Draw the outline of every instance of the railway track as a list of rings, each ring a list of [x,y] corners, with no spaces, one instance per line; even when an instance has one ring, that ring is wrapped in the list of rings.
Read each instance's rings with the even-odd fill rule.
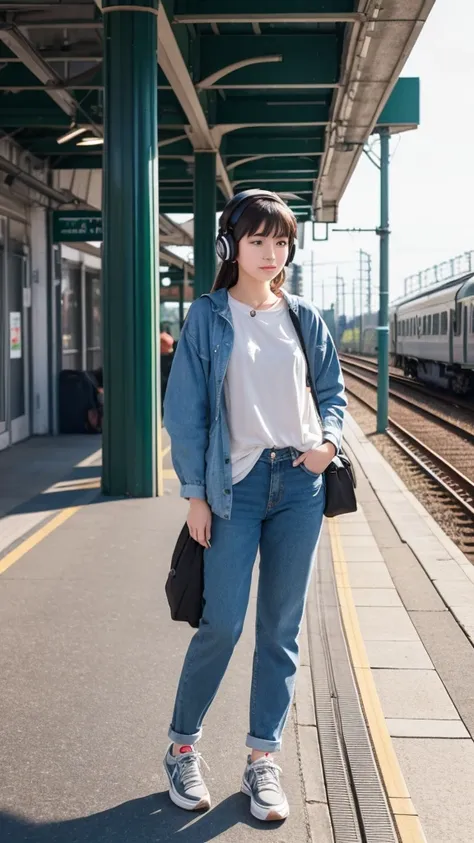
[[[407,376],[399,374],[399,370],[392,366],[389,369],[389,378],[392,385],[397,384],[417,393],[447,406],[465,410],[474,416],[474,401],[465,400],[459,396],[449,393],[444,394],[438,390],[431,389]],[[339,355],[341,363],[353,370],[360,371],[370,374],[376,374],[378,370],[377,362],[371,358],[352,355],[342,353]]]
[[[448,507],[456,543],[474,564],[474,432],[466,430],[458,423],[441,417],[435,412],[418,406],[415,399],[402,396],[391,390],[392,401],[387,436],[413,465],[428,478],[437,506]],[[352,372],[342,360],[347,392],[372,411],[376,412],[376,384],[373,379],[374,370],[371,378]]]
[[[417,414],[434,421],[438,426],[442,425],[446,430],[463,437],[470,441],[474,442],[474,414],[471,410],[467,411],[446,400],[440,401],[436,398],[415,395],[408,384],[408,390],[405,384],[396,384],[389,387],[389,395],[392,400],[399,404],[413,409]],[[341,361],[344,374],[373,389],[377,388],[377,369],[364,369],[364,374]]]

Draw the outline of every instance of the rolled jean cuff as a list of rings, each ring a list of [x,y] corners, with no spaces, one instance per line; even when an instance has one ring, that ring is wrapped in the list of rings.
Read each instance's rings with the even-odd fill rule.
[[[281,747],[281,740],[277,741],[274,741],[257,738],[249,734],[248,733],[246,741],[246,745],[247,747],[261,751],[269,752],[273,752],[280,751]]]
[[[193,734],[189,735],[179,733],[175,731],[170,727],[168,734],[168,738],[177,744],[184,745],[192,745],[201,739],[202,733],[202,728],[197,732]]]

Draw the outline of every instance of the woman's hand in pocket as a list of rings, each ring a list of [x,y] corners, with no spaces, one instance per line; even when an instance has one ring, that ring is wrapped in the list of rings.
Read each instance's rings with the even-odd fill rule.
[[[315,474],[323,474],[337,453],[334,445],[330,442],[325,442],[315,449],[310,450],[300,455],[293,463],[295,467],[303,463],[308,470]]]
[[[195,498],[191,498],[187,521],[188,526],[191,537],[205,548],[210,547],[211,530],[212,514],[209,506],[206,501]]]

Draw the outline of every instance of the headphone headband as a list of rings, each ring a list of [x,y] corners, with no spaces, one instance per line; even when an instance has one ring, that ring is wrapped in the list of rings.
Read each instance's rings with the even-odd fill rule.
[[[265,198],[279,203],[285,205],[282,199],[275,193],[270,191],[257,189],[250,189],[235,194],[233,198],[229,200],[221,216],[219,228],[220,233],[225,233],[230,227],[234,227],[247,206],[252,202],[260,198]]]
[[[224,209],[219,222],[219,231],[216,242],[216,249],[218,257],[223,261],[233,261],[237,254],[237,246],[232,231],[234,227],[244,212],[248,205],[260,198],[269,199],[285,207],[287,206],[282,199],[275,193],[270,191],[257,189],[250,189],[236,194],[227,204]],[[296,241],[294,241],[290,248],[286,265],[288,266],[292,261],[294,257],[296,249]]]

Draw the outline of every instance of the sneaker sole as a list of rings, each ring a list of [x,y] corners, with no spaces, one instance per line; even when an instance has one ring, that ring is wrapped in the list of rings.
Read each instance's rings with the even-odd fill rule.
[[[169,795],[172,802],[179,807],[185,810],[192,811],[200,811],[209,810],[211,806],[210,796],[204,797],[197,803],[195,801],[189,800],[184,797],[177,792],[174,787],[174,784],[169,774],[166,764],[164,764],[165,771],[167,775],[170,787],[169,788]]]
[[[252,793],[245,780],[243,778],[241,788],[241,792],[250,797],[251,800],[250,807],[251,814],[257,819],[263,821],[281,821],[285,819],[289,816],[289,806],[286,798],[280,805],[274,806],[270,809],[262,807],[255,803]]]

